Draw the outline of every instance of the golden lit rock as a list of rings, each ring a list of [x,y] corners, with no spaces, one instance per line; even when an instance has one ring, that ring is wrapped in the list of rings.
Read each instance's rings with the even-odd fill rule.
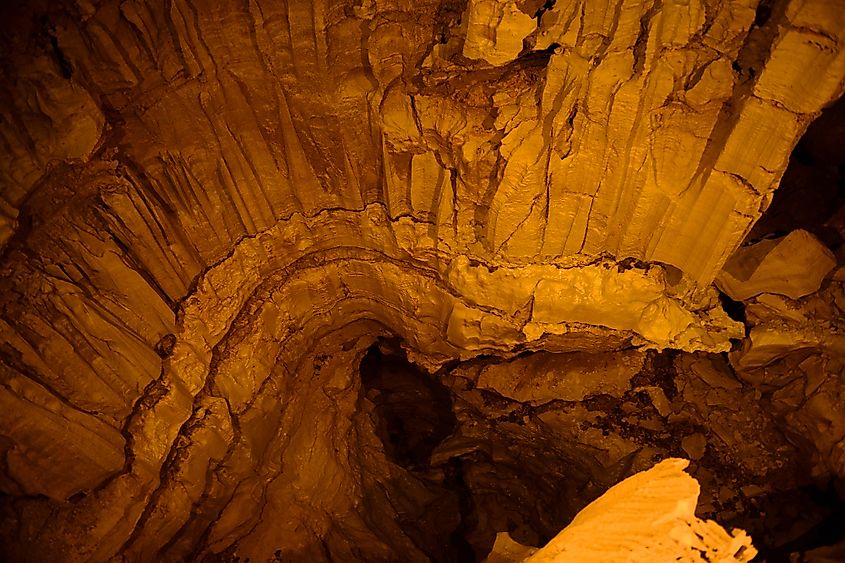
[[[0,513],[0,559],[46,561],[471,561],[513,556],[595,527],[631,476],[684,452],[694,460],[687,478],[672,460],[658,465],[657,488],[637,510],[660,509],[709,538],[698,547],[730,546],[737,561],[745,540],[718,527],[745,529],[765,556],[788,558],[842,541],[824,533],[841,511],[845,425],[842,414],[845,217],[842,91],[845,78],[845,4],[840,0],[589,1],[539,0],[307,0],[231,2],[39,1],[4,5],[0,41]],[[668,547],[644,522],[616,518],[617,538],[638,536],[643,555]],[[685,550],[697,541],[686,533],[673,546]]]
[[[823,278],[836,266],[836,261],[831,251],[822,245],[813,235],[802,230],[798,230],[780,239],[762,241],[749,247],[742,248],[732,255],[716,278],[717,285],[734,300],[743,301],[764,293],[774,293],[797,299],[814,292],[819,289]]]
[[[463,51],[464,56],[471,59],[483,59],[493,65],[499,65],[515,60],[523,48],[523,41],[536,27],[536,23],[532,17],[520,10],[517,0],[470,0],[465,15],[467,28]]]
[[[635,474],[612,488],[580,512],[570,524],[548,544],[525,559],[526,562],[563,561],[579,562],[606,561],[721,561],[751,561],[757,553],[745,532],[735,529],[731,534],[714,522],[699,519],[694,514],[699,492],[698,482],[682,471],[689,462],[681,459],[667,459],[646,471]]]

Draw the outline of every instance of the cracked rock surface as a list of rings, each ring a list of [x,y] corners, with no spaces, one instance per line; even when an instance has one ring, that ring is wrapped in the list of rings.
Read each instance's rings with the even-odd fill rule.
[[[845,4],[840,0],[549,0],[301,0],[247,2],[64,0],[9,3],[0,8],[0,423],[0,554],[9,561],[482,561],[505,532],[503,551],[543,546],[608,487],[667,458],[685,457],[702,491],[695,517],[746,530],[764,559],[836,553],[845,492],[845,269],[845,118],[839,98],[845,87]]]

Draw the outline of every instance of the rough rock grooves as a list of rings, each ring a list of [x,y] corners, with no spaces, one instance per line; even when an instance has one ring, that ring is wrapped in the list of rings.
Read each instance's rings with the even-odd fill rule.
[[[129,560],[233,559],[339,561],[482,557],[500,530],[531,546],[549,540],[589,499],[659,457],[687,455],[710,503],[702,510],[766,537],[778,524],[753,519],[755,499],[845,475],[845,427],[835,414],[841,402],[843,275],[825,272],[815,293],[778,295],[759,285],[745,303],[744,325],[726,315],[712,282],[770,202],[796,140],[815,116],[842,93],[845,70],[845,5],[839,0],[642,2],[633,0],[550,2],[499,0],[439,1],[345,0],[151,3],[109,0],[5,5],[0,46],[0,480],[3,545],[8,559]],[[397,339],[410,363],[398,378],[361,379],[360,363],[379,339]],[[410,395],[440,406],[397,426],[415,408]],[[842,229],[841,212],[826,220],[828,245]],[[804,498],[794,504],[819,515],[818,504]],[[816,162],[840,172],[809,145]],[[440,388],[419,370],[439,374]]]

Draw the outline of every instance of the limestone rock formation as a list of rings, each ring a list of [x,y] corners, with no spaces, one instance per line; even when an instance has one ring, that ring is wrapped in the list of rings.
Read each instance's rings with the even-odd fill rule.
[[[694,515],[698,492],[697,482],[682,471],[689,463],[684,460],[671,458],[661,462],[649,470],[635,474],[612,488],[580,512],[570,524],[548,544],[523,560],[529,563],[564,561],[579,562],[608,561],[690,561],[749,562],[757,553],[743,531],[727,532],[714,522],[701,520]]]
[[[8,560],[127,561],[483,561],[501,532],[523,545],[543,546],[607,488],[663,458],[686,456],[702,489],[700,517],[747,530],[763,554],[800,553],[842,540],[820,532],[838,517],[845,474],[845,421],[842,414],[845,217],[837,184],[845,173],[839,98],[845,88],[845,3],[841,0],[436,0],[136,1],[41,0],[3,4],[0,43],[0,556]],[[809,260],[793,280],[774,279],[792,262],[795,242]],[[817,185],[829,203],[819,207],[801,191]]]
[[[802,230],[797,230],[780,239],[769,239],[740,249],[732,255],[716,278],[716,283],[722,291],[736,301],[744,301],[764,293],[773,293],[796,299],[806,296],[818,290],[824,277],[836,266],[836,261],[831,251],[825,247],[811,234]]]
[[[539,549],[517,543],[512,540],[507,532],[501,532],[496,535],[496,540],[490,553],[484,563],[512,563],[524,561]]]

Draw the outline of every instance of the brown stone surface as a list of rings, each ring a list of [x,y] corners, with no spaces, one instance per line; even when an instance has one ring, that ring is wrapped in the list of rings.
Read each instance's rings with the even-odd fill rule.
[[[836,265],[836,260],[832,252],[810,233],[802,230],[797,230],[782,238],[765,240],[752,245],[738,249],[727,262],[716,278],[716,283],[720,289],[734,300],[744,301],[764,293],[773,293],[796,299],[806,296],[818,290],[824,278]]]
[[[529,563],[568,561],[588,563],[595,561],[677,561],[688,562],[711,561],[751,561],[757,553],[745,532],[738,530],[729,533],[714,522],[699,519],[694,514],[699,488],[696,481],[683,472],[689,461],[675,458],[669,458],[644,471],[627,478],[582,510],[564,530],[545,546],[524,560]]]
[[[504,531],[518,543],[542,546],[608,487],[664,458],[686,455],[703,490],[698,516],[745,528],[763,550],[804,550],[796,542],[837,511],[812,499],[806,488],[845,478],[842,315],[845,298],[841,269],[824,278],[844,249],[835,246],[845,214],[827,214],[800,284],[771,275],[748,292],[724,291],[740,302],[731,309],[713,281],[757,246],[740,246],[769,205],[799,137],[845,85],[845,4],[839,0],[716,1],[310,0],[227,2],[62,1],[9,3],[0,8],[0,383],[0,556],[10,560],[481,561]],[[807,142],[809,177],[841,178],[837,152],[814,137]],[[797,246],[769,269],[790,265]],[[804,512],[798,525],[783,506]]]

